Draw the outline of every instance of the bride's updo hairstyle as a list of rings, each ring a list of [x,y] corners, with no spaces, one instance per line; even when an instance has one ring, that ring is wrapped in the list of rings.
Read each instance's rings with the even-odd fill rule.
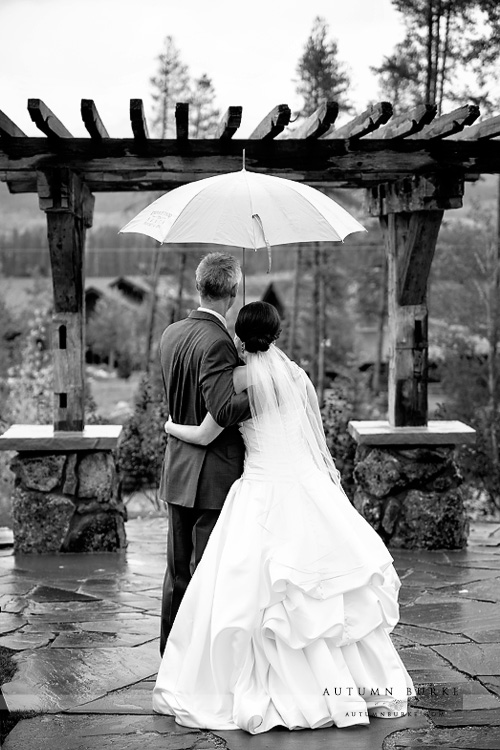
[[[235,332],[244,345],[247,352],[254,353],[267,351],[269,347],[279,336],[281,332],[281,321],[278,312],[274,306],[266,302],[260,301],[256,301],[243,306],[239,311],[235,325]]]

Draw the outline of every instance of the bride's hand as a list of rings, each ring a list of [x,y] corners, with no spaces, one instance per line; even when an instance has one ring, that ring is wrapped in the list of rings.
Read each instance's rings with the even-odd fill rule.
[[[167,435],[170,434],[169,430],[169,426],[174,423],[173,422],[170,416],[169,416],[167,421],[166,421],[164,425],[164,429]]]

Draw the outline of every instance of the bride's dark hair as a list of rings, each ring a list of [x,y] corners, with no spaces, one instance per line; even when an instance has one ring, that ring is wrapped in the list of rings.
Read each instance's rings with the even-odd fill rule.
[[[281,321],[278,312],[274,306],[266,302],[260,301],[256,301],[243,306],[239,311],[235,325],[235,331],[237,335],[244,344],[247,351],[252,353],[267,351],[271,343],[279,337],[281,330]]]

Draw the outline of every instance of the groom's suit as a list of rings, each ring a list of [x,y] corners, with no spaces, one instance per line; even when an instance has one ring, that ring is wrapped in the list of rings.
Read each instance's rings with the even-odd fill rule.
[[[169,413],[175,423],[199,425],[209,411],[218,424],[226,428],[208,447],[190,444],[169,436],[164,459],[160,489],[160,497],[167,502],[169,522],[166,571],[163,590],[160,650],[162,654],[177,611],[191,576],[202,555],[230,487],[243,472],[244,445],[236,423],[251,418],[246,394],[234,394],[232,371],[239,363],[238,355],[232,339],[223,323],[212,313],[196,310],[187,318],[172,324],[164,331],[160,345],[160,358]]]

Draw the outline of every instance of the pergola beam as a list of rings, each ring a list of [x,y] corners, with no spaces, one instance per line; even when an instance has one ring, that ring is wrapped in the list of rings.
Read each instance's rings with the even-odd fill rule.
[[[134,137],[137,141],[144,141],[149,139],[149,135],[147,123],[144,112],[143,100],[139,99],[130,99],[130,118],[132,130]]]
[[[26,137],[26,134],[6,115],[0,110],[0,137],[6,138],[15,137]]]
[[[273,108],[259,124],[248,138],[251,140],[272,140],[283,131],[285,127],[289,124],[291,116],[291,111],[288,105],[284,104],[280,104]]]
[[[395,140],[355,139],[351,141],[328,139],[309,140],[281,139],[271,142],[245,139],[225,140],[223,150],[218,139],[190,140],[188,155],[176,139],[158,139],[142,140],[109,138],[98,142],[88,138],[59,139],[56,146],[53,139],[14,137],[0,140],[0,178],[13,183],[18,180],[25,184],[46,163],[60,167],[72,167],[96,191],[147,189],[161,189],[166,185],[181,185],[197,179],[240,169],[242,150],[246,150],[246,162],[249,169],[316,185],[326,184],[344,187],[365,187],[418,174],[447,174],[458,171],[465,176],[481,173],[500,174],[500,141],[440,141],[438,149],[434,140],[399,139]]]
[[[430,139],[443,138],[461,131],[467,126],[473,123],[480,116],[480,111],[478,105],[466,105],[437,118],[419,133],[409,136],[407,140],[414,139]]]
[[[219,124],[214,137],[221,140],[231,139],[240,126],[242,117],[242,106],[230,106],[223,116]]]
[[[81,99],[81,115],[85,126],[91,137],[96,140],[107,139],[109,135],[100,117],[95,104],[93,100],[89,99]]]
[[[388,102],[380,102],[371,106],[361,114],[350,121],[343,126],[334,130],[330,130],[327,134],[322,136],[322,139],[350,139],[359,138],[377,129],[383,125],[389,120],[393,113],[393,106]]]
[[[459,140],[486,140],[500,135],[500,115],[497,115],[462,130],[453,137]]]
[[[419,105],[409,112],[397,116],[390,119],[386,125],[382,126],[375,132],[368,133],[365,137],[371,139],[375,138],[380,139],[404,138],[419,132],[435,118],[437,111],[437,105],[422,104],[424,105]]]
[[[179,141],[187,141],[189,137],[189,103],[176,103],[175,111],[176,131],[176,139]]]
[[[37,127],[41,131],[50,138],[58,138],[73,139],[72,135],[62,123],[44,103],[41,99],[28,99],[28,110],[31,118]]]
[[[316,139],[324,135],[330,130],[338,115],[339,109],[338,103],[333,101],[325,101],[293,132],[294,139]]]

